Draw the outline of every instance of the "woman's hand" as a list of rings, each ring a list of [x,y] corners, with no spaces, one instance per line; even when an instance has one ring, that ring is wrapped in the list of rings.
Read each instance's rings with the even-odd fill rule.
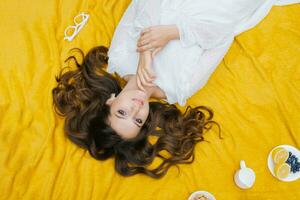
[[[141,35],[137,43],[137,50],[138,52],[151,51],[152,53],[152,58],[171,40],[179,39],[179,31],[176,25],[157,25],[159,26],[154,26],[144,29],[141,33]]]
[[[152,63],[151,52],[149,51],[145,51],[141,53],[140,54],[139,61],[137,70],[137,74],[136,76],[138,88],[144,91],[145,91],[145,86],[150,87],[152,87],[157,86],[152,82],[156,79],[155,74],[152,68]]]

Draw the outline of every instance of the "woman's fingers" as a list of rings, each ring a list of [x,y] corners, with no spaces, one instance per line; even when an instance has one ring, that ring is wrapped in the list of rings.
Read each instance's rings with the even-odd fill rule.
[[[137,85],[140,90],[145,91],[145,90],[141,83],[139,79],[137,79]]]
[[[151,75],[150,77],[146,69],[143,69],[143,75],[145,82],[141,83],[144,85],[151,87],[155,86],[156,85],[152,82],[156,79],[155,78],[151,78]]]
[[[144,69],[144,77],[146,77],[146,79],[149,83],[150,82],[154,81],[156,77],[155,76],[154,72],[150,69]]]
[[[138,52],[142,52],[150,49],[154,47],[155,43],[152,40],[150,35],[146,33],[145,34],[141,36],[137,42],[137,50]]]
[[[163,48],[160,47],[156,48],[153,52],[152,50],[151,55],[152,59],[154,59],[155,55]]]
[[[156,85],[150,82],[150,83],[145,81],[145,79],[141,76],[137,76],[137,82],[138,88],[144,91],[145,91],[144,85],[145,86],[151,87],[156,86]]]
[[[155,80],[155,74],[152,68],[152,63],[151,52],[149,51],[147,51],[140,54],[139,63],[139,65],[137,71],[137,75],[136,80],[137,78],[137,84],[138,88],[144,91],[145,91],[145,86],[149,87],[153,87],[157,86],[152,82]]]
[[[156,48],[150,43],[149,43],[145,45],[137,48],[138,53],[139,52],[142,52],[153,49],[154,48]]]
[[[145,66],[145,75],[146,73],[147,77],[150,77],[147,79],[153,81],[156,77],[155,78],[155,73],[152,68],[151,61],[146,62],[148,61],[146,61]],[[151,58],[151,55],[150,56]]]
[[[140,79],[140,75],[139,74],[136,76],[137,84],[138,88],[142,90],[143,91],[145,91],[145,89],[142,84]]]
[[[139,41],[138,39],[137,46],[138,47],[139,47],[149,44],[151,41],[148,39],[140,39]]]
[[[147,35],[143,35],[145,36],[140,37],[138,41],[137,40],[137,45],[138,47],[142,46],[151,42],[151,37]]]
[[[144,86],[152,87],[156,86],[152,81],[155,79],[150,78],[147,73],[146,70],[147,69],[142,69],[140,70],[139,71],[137,75],[137,84],[140,89],[144,91],[145,91],[145,87]]]
[[[143,70],[141,69],[139,74],[139,78],[142,86],[144,89],[144,86],[147,86],[147,82],[144,76]]]
[[[150,43],[150,41],[144,40],[145,41],[141,41],[137,43],[137,48],[144,46]]]
[[[146,33],[151,31],[151,27],[147,27],[149,28],[146,28],[141,31],[141,35],[147,34]]]
[[[146,86],[150,87],[155,86],[152,82],[152,79],[148,77],[147,76],[146,69],[141,69],[141,73],[139,75],[140,81],[143,87]]]

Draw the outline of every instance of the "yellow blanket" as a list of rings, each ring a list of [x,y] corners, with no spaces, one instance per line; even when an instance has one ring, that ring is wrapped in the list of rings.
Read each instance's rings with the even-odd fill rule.
[[[280,144],[289,144],[299,148],[300,144],[300,4],[283,7],[274,7],[268,16],[255,28],[237,37],[225,58],[204,88],[195,95],[188,103],[193,106],[200,105],[210,106],[215,111],[215,120],[221,124],[223,140],[219,138],[215,128],[205,135],[207,142],[200,143],[196,149],[196,159],[193,164],[180,166],[181,171],[179,175],[176,168],[171,168],[164,178],[157,180],[141,175],[128,178],[121,177],[113,169],[113,159],[101,162],[94,160],[89,154],[66,139],[63,132],[63,119],[53,113],[51,90],[56,84],[54,78],[58,73],[71,48],[78,47],[86,51],[97,45],[109,45],[114,30],[130,0],[102,0],[96,1],[78,0],[52,1],[5,0],[0,2],[0,66],[1,70],[0,77],[0,199],[96,199],[121,200],[142,199],[146,200],[173,199],[179,200],[186,199],[194,190],[209,190],[218,200],[247,199],[290,199],[300,199],[300,180],[288,183],[277,181],[267,169],[267,157],[270,150]],[[241,159],[256,172],[257,178],[254,187],[244,191],[236,187],[233,181],[233,175]],[[73,17],[82,12],[91,14],[87,24],[72,42],[64,41],[64,29],[73,23]]]

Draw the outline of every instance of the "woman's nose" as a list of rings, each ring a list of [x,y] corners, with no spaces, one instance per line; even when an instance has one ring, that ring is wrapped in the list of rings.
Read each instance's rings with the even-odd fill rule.
[[[141,105],[135,104],[134,104],[132,108],[132,116],[134,117],[139,111],[141,107]]]

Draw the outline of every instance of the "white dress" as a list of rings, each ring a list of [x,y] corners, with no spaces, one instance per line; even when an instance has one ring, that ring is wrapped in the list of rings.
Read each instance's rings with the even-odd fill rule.
[[[217,66],[223,58],[231,44],[235,36],[251,28],[260,22],[268,13],[274,4],[285,5],[300,2],[300,0],[211,0],[132,0],[116,29],[114,34],[108,54],[109,58],[107,71],[111,73],[116,72],[122,77],[129,74],[136,74],[137,67],[139,58],[139,54],[136,50],[136,45],[142,29],[156,25],[168,25],[173,24],[177,25],[180,35],[180,40],[174,40],[169,42],[155,57],[153,61],[153,68],[157,77],[154,83],[162,89],[165,93],[167,98],[167,102],[171,104],[176,103],[184,105],[187,99],[203,87]]]

